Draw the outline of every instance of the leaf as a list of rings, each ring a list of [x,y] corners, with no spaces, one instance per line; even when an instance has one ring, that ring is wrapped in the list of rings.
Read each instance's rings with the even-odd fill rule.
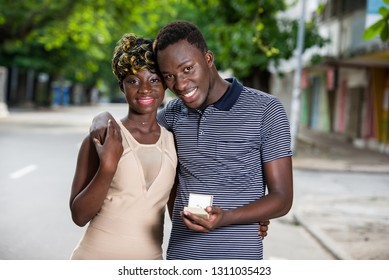
[[[321,14],[324,13],[325,7],[325,5],[323,4],[319,4],[318,8],[316,10],[317,14]]]
[[[384,25],[384,26],[380,34],[381,39],[384,43],[385,42],[388,40],[389,36],[389,25],[387,21]]]
[[[388,5],[389,5],[389,0],[383,0],[384,3]]]
[[[383,7],[380,7],[378,12],[380,13],[378,14],[381,14],[383,18],[387,17],[389,14],[389,9],[385,8],[387,7],[381,6]]]
[[[372,39],[378,35],[381,32],[385,25],[385,21],[382,19],[380,20],[379,20],[375,23],[366,29],[363,34],[363,38],[364,40],[368,40]]]

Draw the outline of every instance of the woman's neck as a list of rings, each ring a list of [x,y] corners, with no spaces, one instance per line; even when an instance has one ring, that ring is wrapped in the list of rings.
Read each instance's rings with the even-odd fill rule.
[[[147,117],[143,116],[140,116],[132,114],[128,114],[126,117],[121,120],[124,126],[139,143],[146,144],[153,144],[157,142],[160,136],[160,127],[156,119],[156,115],[151,115]]]

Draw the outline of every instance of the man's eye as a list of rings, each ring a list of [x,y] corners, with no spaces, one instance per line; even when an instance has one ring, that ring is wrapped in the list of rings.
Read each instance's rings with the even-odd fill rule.
[[[185,68],[184,71],[186,73],[190,72],[193,68],[192,66],[189,66]]]
[[[169,81],[173,79],[173,76],[171,75],[165,75],[164,78],[165,80]]]

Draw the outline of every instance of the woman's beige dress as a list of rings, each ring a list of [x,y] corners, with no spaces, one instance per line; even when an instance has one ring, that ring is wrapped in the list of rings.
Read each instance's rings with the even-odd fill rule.
[[[123,146],[124,150],[106,198],[100,211],[90,222],[84,235],[72,253],[71,259],[136,259],[140,260],[149,259],[162,259],[163,228],[165,208],[175,178],[177,161],[176,151],[172,134],[162,127],[160,137],[156,144],[147,145],[138,143],[120,121],[118,121],[123,139]]]

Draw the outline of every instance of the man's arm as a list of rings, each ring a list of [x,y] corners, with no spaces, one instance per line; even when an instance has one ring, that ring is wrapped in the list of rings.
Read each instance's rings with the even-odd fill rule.
[[[252,223],[260,221],[265,221],[282,216],[288,213],[292,205],[293,199],[293,187],[292,164],[291,157],[284,157],[264,164],[264,169],[268,190],[268,194],[262,198],[244,206],[229,210],[224,210],[216,206],[209,206],[206,210],[210,215],[208,220],[196,216],[188,212],[183,211],[183,219],[186,226],[190,229],[201,232],[207,232],[213,229],[231,224],[248,223]]]

